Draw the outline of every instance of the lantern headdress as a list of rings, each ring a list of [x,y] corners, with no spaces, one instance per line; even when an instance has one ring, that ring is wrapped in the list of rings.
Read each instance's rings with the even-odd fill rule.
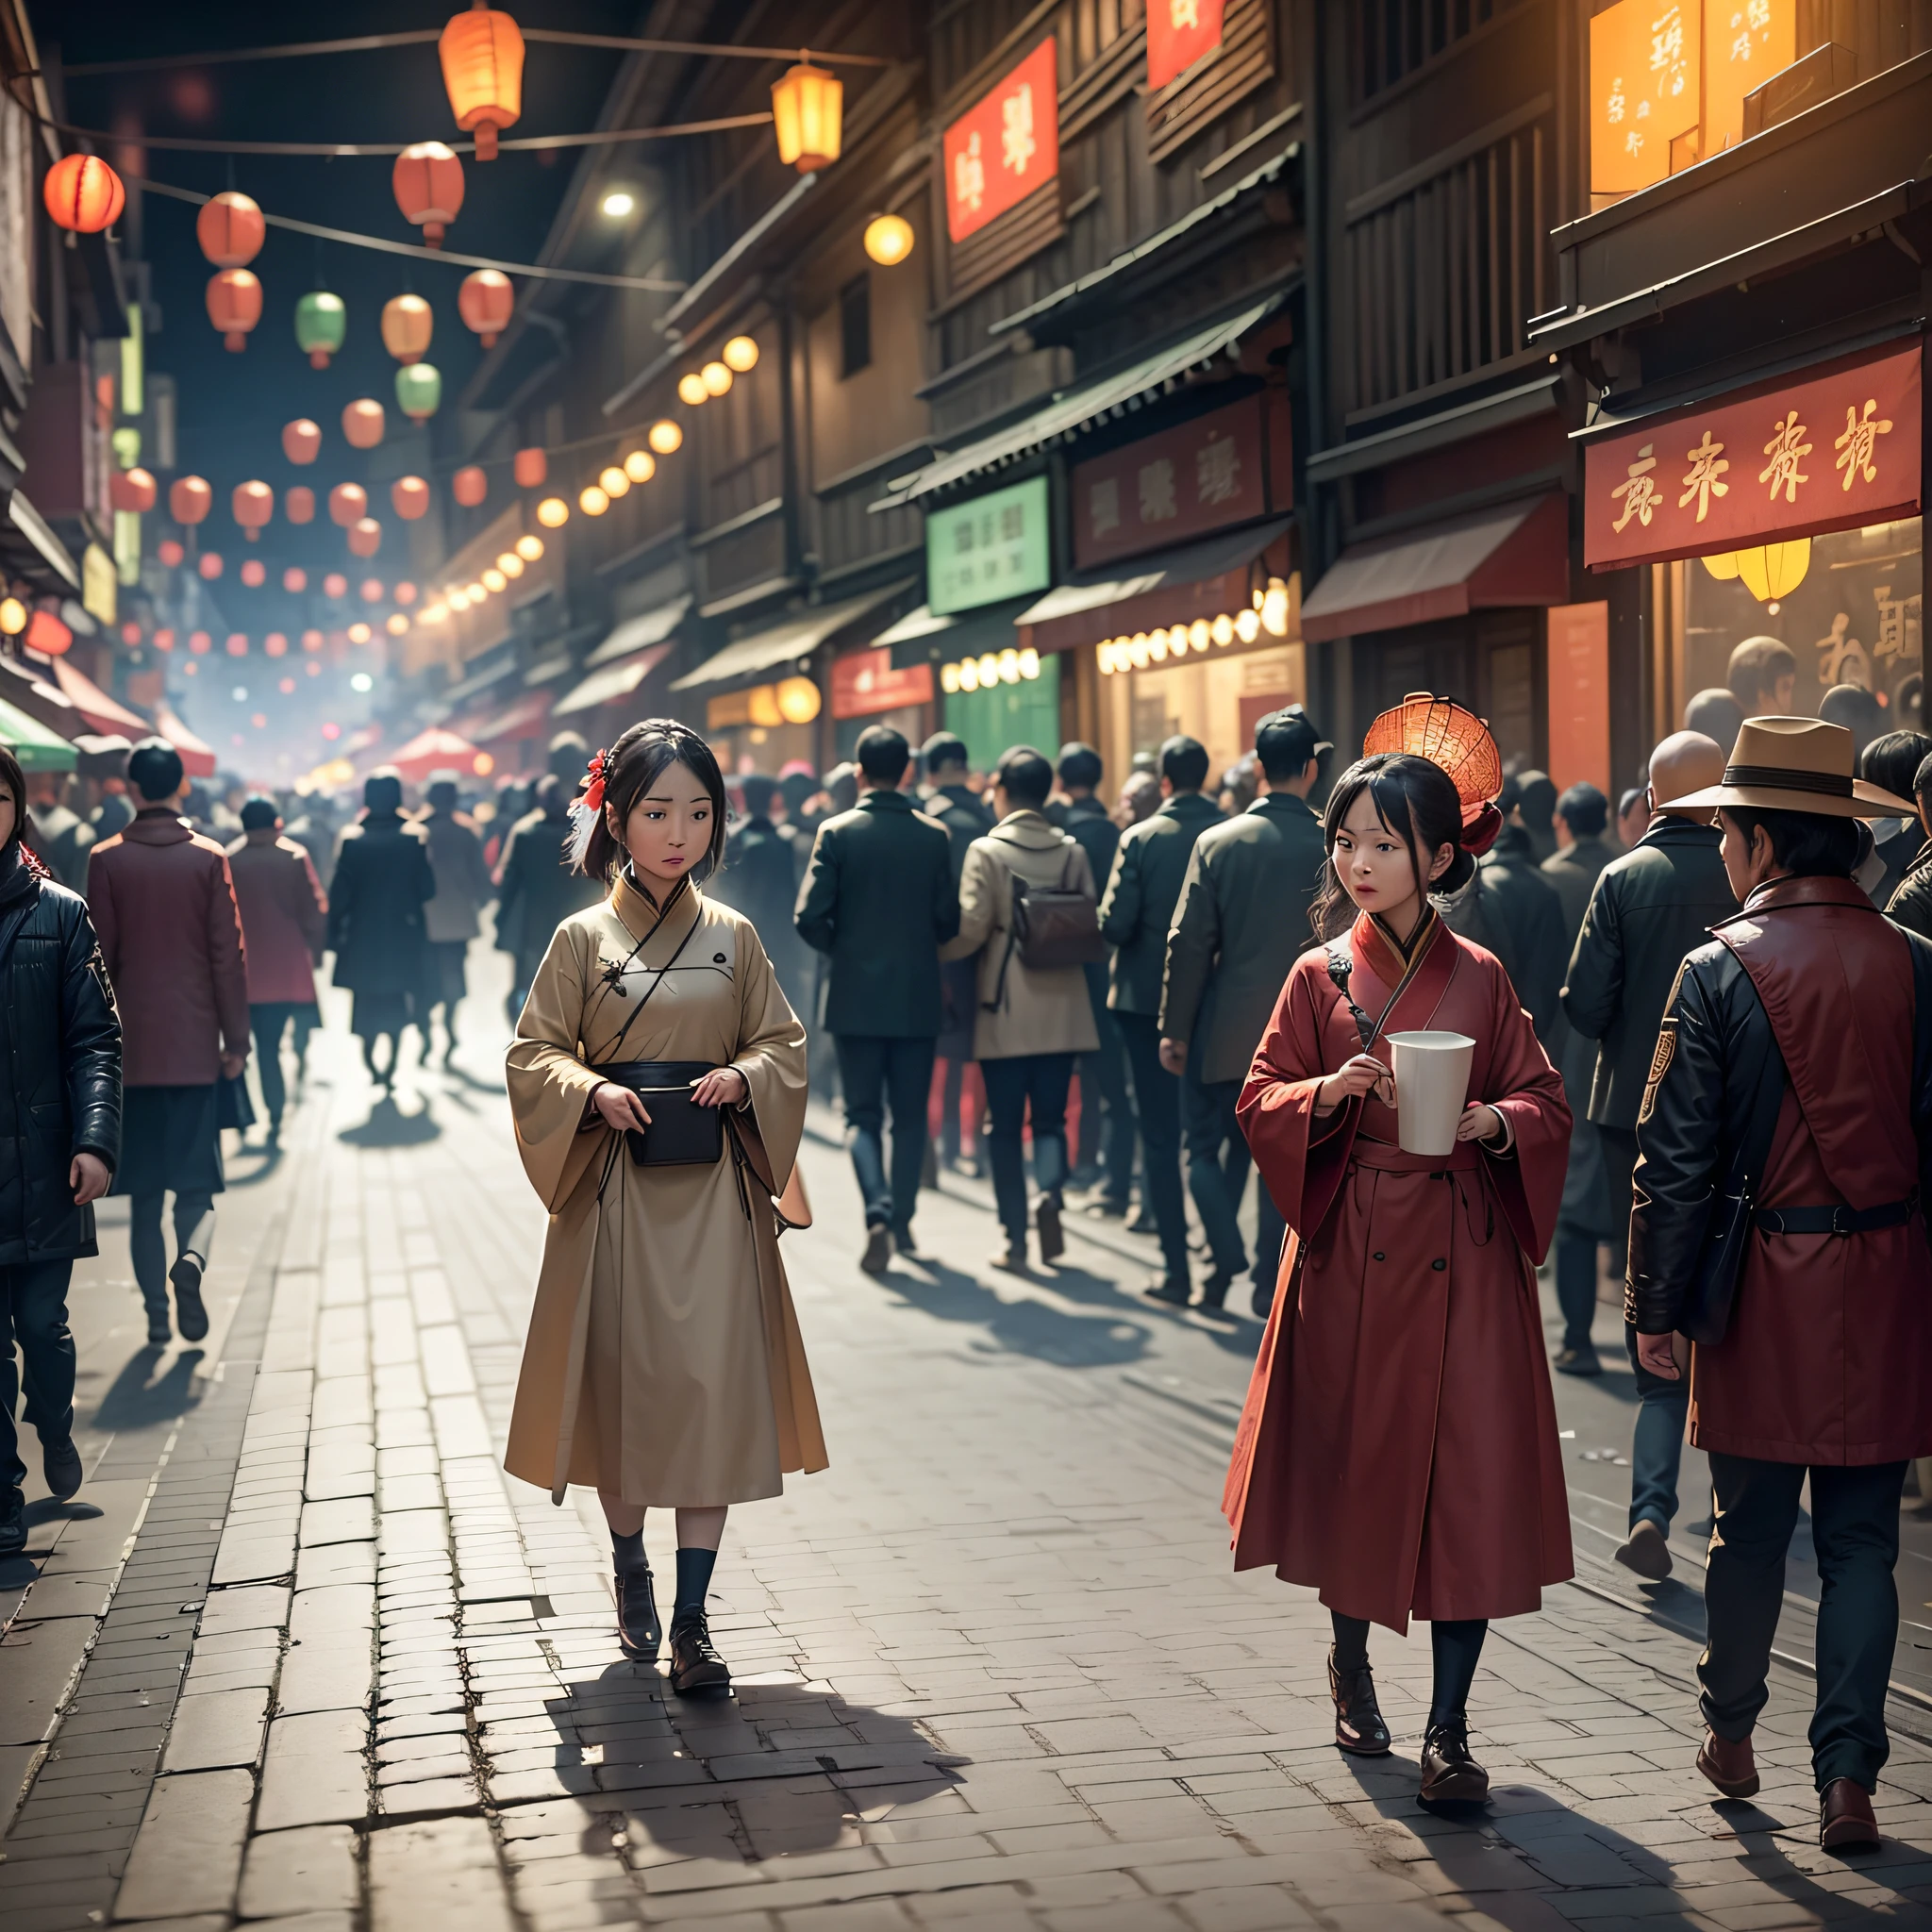
[[[1494,741],[1484,722],[1452,700],[1425,693],[1410,693],[1396,707],[1376,716],[1363,741],[1363,756],[1396,753],[1423,758],[1440,767],[1456,786],[1462,809],[1462,844],[1474,855],[1488,851],[1504,823],[1494,802],[1504,784],[1501,759]]]

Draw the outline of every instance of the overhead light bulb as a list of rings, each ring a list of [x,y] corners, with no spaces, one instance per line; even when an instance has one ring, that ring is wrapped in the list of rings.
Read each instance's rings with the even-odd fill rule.
[[[410,622],[408,616],[399,610],[391,613],[386,621],[385,627],[389,634],[395,637],[400,637],[407,633],[410,626]]]
[[[749,372],[758,361],[759,350],[757,341],[749,335],[739,335],[730,339],[724,343],[721,352],[723,360],[730,370],[741,374]]]
[[[681,401],[691,407],[700,406],[708,400],[709,393],[703,377],[698,372],[690,372],[680,378],[677,388],[677,393]]]
[[[624,458],[623,470],[632,482],[641,484],[650,481],[655,475],[657,466],[655,458],[648,450],[640,449],[631,451]]]
[[[1224,646],[1233,641],[1235,630],[1233,622],[1226,613],[1221,613],[1210,622],[1209,632],[1212,642],[1218,646]]]
[[[863,245],[868,258],[882,266],[895,266],[912,253],[914,236],[910,224],[902,216],[889,213],[877,216],[867,225],[863,235]]]
[[[451,609],[460,612],[468,608],[471,601],[468,592],[458,587],[448,593],[447,602]]]
[[[568,505],[560,497],[550,497],[539,502],[536,512],[538,521],[546,527],[555,528],[563,525],[568,520],[570,512]]]
[[[613,465],[603,469],[598,479],[599,485],[610,499],[615,500],[627,493],[631,486],[631,479],[623,468]]]
[[[626,217],[634,211],[636,204],[632,194],[625,191],[616,190],[606,193],[601,204],[601,210],[608,217],[615,219]]]
[[[580,493],[578,500],[579,507],[587,516],[596,517],[605,513],[609,508],[609,497],[604,490],[593,484],[586,487]]]
[[[1243,643],[1253,643],[1261,631],[1261,619],[1258,611],[1250,607],[1236,613],[1233,622],[1234,631]]]
[[[671,419],[661,419],[651,425],[647,439],[651,449],[661,457],[675,453],[681,446],[683,436],[682,426]]]
[[[17,636],[25,629],[28,620],[28,613],[23,601],[16,597],[8,596],[0,600],[0,631],[9,636]]]
[[[700,378],[705,391],[710,397],[721,397],[730,390],[734,379],[732,370],[720,360],[714,360],[705,364],[700,374]]]
[[[536,561],[544,555],[544,547],[541,539],[531,533],[519,538],[515,546],[517,554],[526,561]]]
[[[1280,577],[1270,577],[1260,608],[1260,620],[1263,628],[1275,637],[1287,636],[1289,626],[1289,597],[1287,584]]]
[[[481,575],[482,581],[488,590],[493,593],[499,593],[507,589],[508,579],[503,572],[492,567],[484,569]]]
[[[371,628],[367,624],[358,621],[348,627],[347,636],[351,642],[359,645],[366,644],[371,641],[373,634]],[[373,688],[373,680],[365,674],[358,673],[351,680],[353,688],[358,691],[366,691]]]
[[[513,579],[522,576],[525,567],[524,560],[512,550],[501,554],[496,559],[496,567],[508,578]]]
[[[370,674],[358,671],[350,679],[351,688],[361,694],[373,690],[374,680]],[[368,626],[360,625],[351,626],[349,634],[352,641],[359,643],[368,641]],[[359,639],[355,635],[359,629],[363,634]]]

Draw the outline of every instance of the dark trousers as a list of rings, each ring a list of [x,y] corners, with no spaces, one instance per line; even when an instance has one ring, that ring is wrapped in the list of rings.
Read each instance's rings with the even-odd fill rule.
[[[941,1154],[948,1162],[956,1162],[960,1158],[962,1148],[960,1122],[962,1103],[965,1097],[964,1074],[970,1060],[948,1058],[942,1059],[941,1096]],[[974,1155],[977,1158],[979,1139],[984,1133],[984,1118],[975,1118]],[[975,1117],[984,1112],[975,1102]]]
[[[67,1322],[66,1300],[73,1263],[66,1259],[25,1263],[0,1268],[0,1318],[6,1329],[0,1336],[0,1493],[20,1488],[27,1473],[19,1454],[15,1411],[23,1382],[25,1394],[24,1420],[34,1426],[42,1441],[62,1441],[72,1433],[76,1352]],[[16,1346],[25,1371],[16,1366]]]
[[[1131,1192],[1136,1124],[1121,1036],[1107,1004],[1107,967],[1091,963],[1084,969],[1099,1042],[1098,1050],[1080,1056],[1077,1065],[1081,1086],[1081,1117],[1075,1167],[1085,1174],[1098,1165],[1106,1197],[1124,1210]]]
[[[1024,1246],[1028,1221],[1024,1137],[1030,1105],[1036,1180],[1041,1193],[1058,1206],[1067,1173],[1065,1116],[1075,1056],[1071,1052],[1010,1057],[979,1062],[988,1098],[990,1157],[998,1215],[1010,1243]]]
[[[250,1021],[255,1048],[255,1058],[264,1108],[272,1128],[278,1127],[286,1106],[286,1090],[281,1062],[281,1044],[289,1024],[307,1009],[301,1003],[251,1003]],[[306,1040],[298,1020],[297,1041],[298,1058]]]
[[[1821,1791],[1837,1777],[1850,1777],[1871,1792],[1890,1753],[1884,1707],[1897,1635],[1898,1607],[1894,1572],[1899,1550],[1899,1507],[1906,1463],[1846,1467],[1772,1462],[1710,1453],[1714,1521],[1706,1582],[1707,1643],[1698,1665],[1704,1716],[1717,1735],[1736,1741],[1748,1736],[1768,1697],[1766,1680],[1783,1597],[1786,1559],[1805,1479],[1809,1474],[1813,1539],[1822,1583],[1816,1635],[1816,1706],[1809,1732],[1816,1785]]]
[[[164,1192],[137,1192],[130,1197],[130,1248],[135,1274],[145,1308],[151,1313],[168,1312],[168,1260],[162,1225]],[[176,1254],[192,1253],[207,1266],[215,1221],[212,1192],[175,1192],[174,1216]]]
[[[1592,1350],[1591,1329],[1597,1303],[1598,1256],[1599,1237],[1593,1233],[1574,1231],[1559,1225],[1555,1243],[1556,1293],[1565,1324],[1564,1348],[1584,1351]]]
[[[927,1110],[935,1047],[933,1037],[901,1038],[838,1035],[836,1044],[852,1158],[868,1227],[885,1223],[901,1232],[909,1226],[916,1206],[927,1134]],[[892,1144],[889,1182],[884,1147],[886,1104],[891,1109]]]
[[[1237,1220],[1251,1163],[1249,1149],[1235,1114],[1242,1081],[1205,1083],[1190,1073],[1182,1077],[1180,1091],[1188,1187],[1203,1224],[1216,1273],[1231,1277],[1241,1273],[1248,1263]],[[1273,1291],[1287,1230],[1283,1219],[1257,1175],[1257,1244],[1252,1272],[1255,1285]]]
[[[1154,1217],[1169,1280],[1189,1280],[1185,1204],[1180,1169],[1180,1080],[1159,1065],[1158,1017],[1116,1010],[1113,1016],[1121,1037],[1131,1076],[1142,1148],[1144,1199]]]

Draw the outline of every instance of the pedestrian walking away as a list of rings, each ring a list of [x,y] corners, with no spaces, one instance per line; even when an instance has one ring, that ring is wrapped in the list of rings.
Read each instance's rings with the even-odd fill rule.
[[[107,1191],[119,1155],[122,1033],[94,930],[82,897],[57,882],[26,842],[37,835],[22,769],[11,752],[0,747],[0,1108],[10,1124],[0,1138],[0,1557],[18,1555],[27,1542],[18,1423],[34,1427],[50,1494],[64,1502],[81,1488],[84,1465],[72,1437],[77,1356],[66,1320],[73,1260],[98,1254],[92,1203]],[[25,1412],[15,1418],[24,1387]]]
[[[1100,954],[1097,892],[1085,849],[1043,816],[1055,774],[1045,757],[1031,747],[1019,745],[1002,755],[994,779],[995,829],[970,844],[961,879],[959,932],[941,958],[973,963],[975,974],[972,1051],[985,1077],[991,1120],[990,1151],[996,1207],[1007,1244],[995,1264],[1017,1274],[1027,1273],[1028,1216],[1024,1139],[1030,1119],[1038,1205],[1036,1225],[1040,1259],[1051,1265],[1064,1254],[1062,1214],[1068,1165],[1064,1116],[1075,1058],[1098,1046],[1083,968]]]
[[[258,795],[243,803],[240,815],[243,834],[228,847],[228,863],[244,941],[250,1022],[258,1077],[268,1122],[266,1146],[276,1148],[288,1098],[281,1061],[282,1042],[291,1022],[318,1010],[313,968],[320,960],[327,932],[327,904],[306,849],[282,835],[282,822],[274,799]],[[299,1071],[305,1042],[298,1031],[296,1055]]]
[[[1697,1667],[1707,1735],[1697,1767],[1727,1797],[1758,1790],[1752,1733],[1766,1702],[1790,1545],[1806,1485],[1819,1574],[1811,1754],[1824,1848],[1873,1844],[1880,1834],[1871,1800],[1890,1750],[1884,1713],[1898,1630],[1899,1507],[1907,1460],[1932,1453],[1932,1267],[1922,1194],[1932,1167],[1932,944],[1880,917],[1850,875],[1862,845],[1857,820],[1909,813],[1907,803],[1857,779],[1853,734],[1819,718],[1750,718],[1718,783],[1663,802],[1670,810],[1718,812],[1723,861],[1740,908],[1686,958],[1662,1023],[1641,1110],[1626,1307],[1644,1369],[1667,1381],[1681,1376],[1674,1338],[1690,1339],[1690,1437],[1710,1458],[1714,1519],[1705,1583],[1707,1643]]]
[[[785,809],[777,780],[755,772],[741,780],[746,817],[730,830],[724,863],[710,894],[751,919],[789,1003],[797,1013],[808,997],[801,946],[792,923],[798,883],[792,845],[783,837],[772,814]]]
[[[1193,1294],[1188,1254],[1185,1197],[1180,1174],[1180,1081],[1161,1062],[1159,1013],[1169,930],[1195,841],[1208,826],[1222,822],[1218,808],[1200,794],[1210,763],[1206,748],[1191,737],[1178,735],[1166,740],[1159,751],[1159,785],[1165,800],[1152,815],[1124,831],[1099,912],[1103,937],[1114,948],[1108,1003],[1124,1041],[1141,1133],[1144,1195],[1161,1248],[1163,1270],[1148,1283],[1146,1292],[1162,1301],[1186,1307]]]
[[[867,790],[853,808],[827,819],[819,828],[796,910],[795,928],[806,943],[829,958],[824,1022],[835,1040],[851,1155],[868,1230],[861,1266],[874,1276],[886,1273],[893,1251],[915,1252],[911,1226],[924,1156],[934,1049],[943,1016],[940,948],[958,934],[960,914],[947,833],[898,789],[911,758],[907,738],[891,727],[872,726],[860,734],[856,752]],[[889,1175],[884,1141],[887,1105],[891,1109],[892,1143]]]
[[[1405,1631],[1411,1616],[1430,1621],[1435,1678],[1421,1757],[1424,1802],[1481,1800],[1490,1781],[1469,1750],[1467,1702],[1489,1620],[1536,1610],[1542,1588],[1572,1575],[1568,1504],[1533,1271],[1552,1237],[1571,1127],[1561,1084],[1497,961],[1443,926],[1424,893],[1459,887],[1498,818],[1488,798],[1501,778],[1486,728],[1459,708],[1409,701],[1372,727],[1364,758],[1336,782],[1323,819],[1329,863],[1318,916],[1327,942],[1296,960],[1257,1056],[1239,1109],[1262,1176],[1283,1207],[1292,1235],[1238,1435],[1224,1497],[1239,1569],[1272,1564],[1284,1581],[1316,1588],[1332,1616],[1331,1681],[1339,1748],[1369,1756],[1391,1749],[1367,1656],[1371,1622]],[[1470,1043],[1465,1106],[1440,1151],[1405,1152],[1407,1097],[1393,1092],[1391,1041],[1412,1029],[1458,1033]],[[1427,758],[1381,745],[1454,745],[1455,776]]]
[[[935,1043],[936,1058],[941,1063],[940,1158],[959,1170],[978,1176],[982,1109],[971,1100],[965,1070],[974,1058],[973,1047],[978,1003],[976,966],[971,957],[943,956],[941,973],[945,1023]],[[968,784],[968,746],[957,735],[941,731],[927,739],[920,753],[930,785],[922,808],[948,833],[956,890],[959,886],[970,846],[999,821]],[[973,1103],[975,1119],[969,1156],[962,1145],[961,1111]]]
[[[1326,860],[1322,825],[1306,802],[1330,746],[1299,705],[1264,715],[1255,729],[1261,794],[1243,812],[1203,832],[1193,847],[1170,931],[1159,1020],[1161,1065],[1180,1077],[1188,1185],[1208,1237],[1213,1270],[1202,1291],[1202,1307],[1220,1310],[1231,1281],[1248,1266],[1237,1220],[1250,1163],[1249,1148],[1236,1119],[1241,1086],[1282,989],[1284,963],[1305,950],[1312,933],[1309,918]],[[1252,1274],[1252,1310],[1264,1321],[1272,1306],[1287,1225],[1264,1182],[1257,1182],[1257,1236]]]
[[[1660,810],[1657,801],[1696,791],[1720,781],[1725,755],[1715,741],[1690,730],[1666,738],[1652,754],[1645,808],[1653,815],[1636,848],[1605,866],[1591,895],[1561,993],[1563,1012],[1574,1036],[1594,1045],[1587,1107],[1596,1130],[1612,1213],[1627,1228],[1637,1152],[1638,1118],[1664,1011],[1685,955],[1707,941],[1712,925],[1737,909],[1719,851],[1720,833],[1706,811]],[[1635,1331],[1625,1323],[1624,1334],[1640,1400],[1630,1456],[1632,1485],[1626,1540],[1615,1552],[1617,1560],[1655,1582],[1672,1574],[1668,1536],[1678,1508],[1678,1475],[1690,1398],[1688,1382],[1651,1375],[1638,1357]]]
[[[512,824],[496,868],[498,897],[495,941],[498,949],[512,955],[513,979],[506,1009],[512,1027],[558,924],[574,913],[598,902],[597,881],[586,878],[569,865],[565,849],[574,832],[571,805],[590,754],[583,738],[567,731],[551,740],[548,773],[537,784],[535,804]]]
[[[214,1196],[224,1191],[219,1084],[242,1075],[250,1047],[248,989],[242,932],[227,858],[221,845],[193,832],[180,814],[189,791],[180,754],[166,740],[149,739],[136,746],[128,761],[129,781],[142,806],[124,830],[94,844],[89,859],[89,905],[124,1030],[122,1150],[111,1191],[130,1196],[130,1251],[152,1345],[165,1344],[172,1337],[169,1289],[174,1291],[173,1323],[186,1341],[203,1341],[209,1325],[201,1291],[214,1233]],[[162,1224],[166,1194],[174,1194],[175,1261],[169,1264]]]
[[[481,839],[473,821],[458,809],[460,791],[453,774],[434,775],[427,791],[428,809],[418,822],[426,845],[436,892],[424,909],[425,961],[424,997],[426,1004],[421,1018],[423,1052],[428,1058],[430,1012],[441,1008],[445,1039],[443,1064],[448,1067],[458,1045],[457,1010],[467,994],[466,962],[469,946],[480,930],[480,913],[493,891]]]
[[[1932,751],[1932,738],[1918,730],[1897,730],[1881,735],[1866,747],[1858,761],[1858,776],[1886,792],[1915,803],[1911,817],[1881,819],[1871,825],[1876,860],[1883,869],[1882,876],[1868,895],[1880,909],[1888,909],[1903,879],[1926,846],[1926,836],[1916,804],[1917,774]]]
[[[778,1247],[779,1211],[802,1134],[807,1090],[805,1039],[750,921],[701,891],[722,858],[727,813],[724,781],[708,745],[682,724],[654,719],[631,727],[594,762],[579,811],[574,859],[609,896],[558,928],[535,980],[507,1060],[509,1099],[525,1170],[551,1215],[505,1457],[508,1472],[562,1498],[568,1484],[595,1486],[612,1539],[619,1634],[626,1657],[654,1663],[662,1639],[642,1534],[648,1507],[676,1511],[676,1587],[669,1631],[671,1687],[681,1694],[727,1690],[730,1670],[710,1641],[706,1601],[729,1506],[781,1494],[784,1475],[827,1466],[815,1396]]]

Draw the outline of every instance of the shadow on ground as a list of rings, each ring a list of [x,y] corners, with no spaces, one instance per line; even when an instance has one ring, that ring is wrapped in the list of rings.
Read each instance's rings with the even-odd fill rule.
[[[199,1401],[192,1383],[205,1353],[197,1347],[180,1350],[158,1378],[155,1371],[167,1351],[164,1345],[144,1344],[131,1356],[102,1396],[87,1425],[94,1429],[113,1431],[141,1429],[183,1415]]]
[[[365,1123],[341,1130],[338,1138],[346,1144],[370,1148],[388,1148],[419,1145],[439,1138],[441,1131],[426,1103],[416,1111],[405,1113],[392,1096],[385,1094],[375,1102]]]

